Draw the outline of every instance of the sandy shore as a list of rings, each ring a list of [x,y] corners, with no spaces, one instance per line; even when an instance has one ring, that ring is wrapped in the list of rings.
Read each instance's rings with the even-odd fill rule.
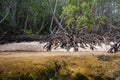
[[[53,50],[49,52],[45,51],[47,50],[43,48],[46,43],[42,44],[41,44],[38,42],[22,42],[20,43],[12,43],[8,44],[0,45],[0,57],[23,57],[36,56],[40,56],[38,57],[43,56],[41,57],[46,56],[72,56],[70,55],[74,56],[83,55],[89,54],[94,55],[103,55],[101,54],[107,55],[107,54],[109,55],[110,53],[106,53],[107,51],[110,47],[110,45],[106,45],[102,43],[101,45],[103,46],[94,46],[97,48],[94,50],[90,50],[90,48],[88,47],[85,48],[87,49],[79,48],[79,51],[78,52],[74,52],[74,50],[72,47],[68,53],[66,50],[59,47],[56,49],[51,49]]]

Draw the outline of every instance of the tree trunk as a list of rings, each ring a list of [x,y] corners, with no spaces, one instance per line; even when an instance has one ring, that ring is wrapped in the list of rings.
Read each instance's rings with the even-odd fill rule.
[[[28,21],[28,12],[27,14],[25,24],[24,30],[25,29],[27,29]]]
[[[11,14],[11,17],[10,15],[11,19],[10,22],[10,26],[13,27],[13,33],[16,34],[16,25],[17,27],[16,18],[16,14],[17,4],[17,0],[11,0],[11,5],[10,3],[11,7],[11,12],[10,10]]]

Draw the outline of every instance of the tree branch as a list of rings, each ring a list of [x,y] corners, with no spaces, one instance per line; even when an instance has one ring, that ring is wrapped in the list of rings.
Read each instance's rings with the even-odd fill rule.
[[[120,28],[117,27],[111,24],[109,24],[110,27],[120,32]]]
[[[52,17],[52,20],[50,26],[50,32],[53,33],[52,28],[54,17]],[[57,6],[58,0],[56,0],[55,7],[54,8],[54,12],[53,13],[55,14]]]
[[[53,10],[51,5],[50,0],[48,0],[48,3],[50,8],[53,15],[53,17],[58,25],[63,31],[67,33],[67,32],[63,27],[55,15],[54,11]]]
[[[5,15],[3,19],[1,20],[0,21],[1,24],[7,17],[10,11],[10,4]]]
[[[7,32],[6,30],[3,34],[3,35],[0,36],[0,38],[1,40],[4,36],[5,34],[6,36]]]

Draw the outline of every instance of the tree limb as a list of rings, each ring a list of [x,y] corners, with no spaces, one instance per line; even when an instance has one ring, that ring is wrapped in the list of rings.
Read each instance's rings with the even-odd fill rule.
[[[5,15],[3,19],[1,20],[0,21],[1,24],[7,17],[10,11],[10,6],[9,6]]]
[[[52,28],[54,17],[52,17],[52,20],[50,26],[50,32],[53,33]],[[58,0],[56,0],[55,7],[54,8],[54,12],[53,13],[55,14],[57,6]]]
[[[110,27],[120,32],[120,28],[117,27],[111,24],[109,24]]]
[[[5,34],[6,36],[7,32],[6,30],[3,34],[3,35],[0,36],[0,38],[1,40],[4,36]]]
[[[67,32],[63,27],[55,15],[54,11],[53,10],[51,5],[50,0],[48,0],[48,3],[50,8],[53,15],[53,17],[58,25],[63,31],[67,33]]]

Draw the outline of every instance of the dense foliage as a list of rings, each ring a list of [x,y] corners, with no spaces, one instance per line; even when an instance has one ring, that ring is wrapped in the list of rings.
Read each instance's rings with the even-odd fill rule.
[[[68,6],[63,7],[63,15],[65,15],[65,19],[67,26],[72,26],[73,28],[78,27],[76,28],[84,27],[88,28],[92,27],[94,22],[98,19],[99,21],[99,18],[103,18],[101,16],[97,15],[93,15],[92,12],[92,8],[94,8],[94,6],[92,2],[95,0],[83,1],[82,0],[80,1],[67,0],[66,5]]]
[[[118,0],[75,0],[0,0],[0,35],[31,35],[31,34],[35,35],[40,34],[57,33],[62,31],[67,32],[73,31],[76,30],[80,30],[84,28],[87,29],[91,30],[95,32],[100,32],[100,33],[112,30],[108,27],[111,25],[118,27],[120,26],[120,1]]]

